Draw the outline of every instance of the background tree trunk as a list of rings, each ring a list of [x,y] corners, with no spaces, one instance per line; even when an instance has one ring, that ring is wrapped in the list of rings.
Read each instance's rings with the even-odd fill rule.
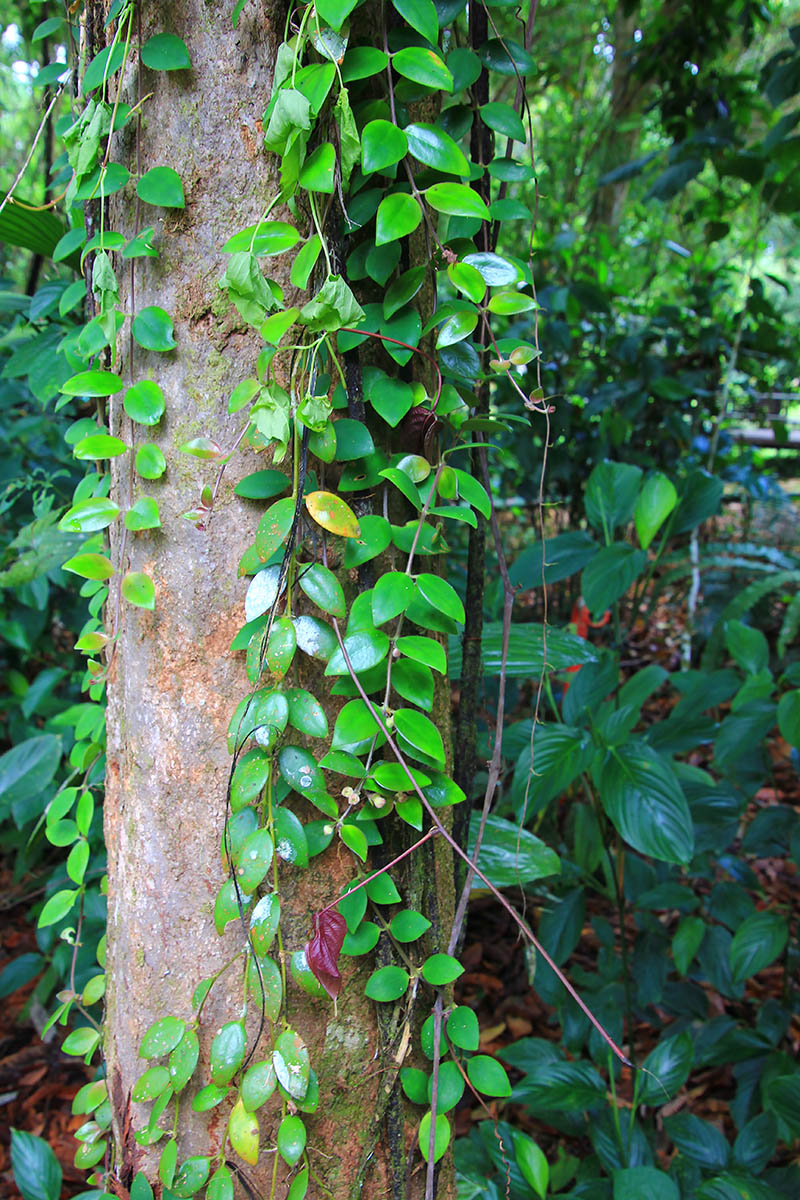
[[[143,109],[139,145],[131,127],[116,155],[135,173],[166,164],[180,172],[186,195],[186,210],[136,209],[136,200],[115,198],[111,226],[129,234],[155,220],[159,259],[139,258],[121,280],[123,306],[134,313],[151,304],[166,309],[174,320],[177,349],[167,354],[146,352],[125,338],[119,368],[126,382],[152,377],[163,389],[168,407],[159,427],[135,438],[156,441],[167,459],[167,473],[157,482],[140,481],[126,466],[115,469],[112,493],[124,512],[142,493],[157,497],[163,528],[117,539],[112,551],[120,571],[146,571],[156,584],[156,611],[121,607],[112,589],[109,624],[119,630],[109,684],[106,828],[109,884],[107,1029],[106,1052],[120,1179],[126,1186],[140,1167],[154,1180],[160,1145],[145,1151],[131,1136],[146,1120],[149,1106],[130,1105],[130,1092],[145,1064],[136,1051],[145,1028],[168,1012],[190,1020],[192,992],[200,980],[217,972],[241,945],[242,932],[234,923],[221,939],[212,926],[214,898],[225,877],[219,854],[230,760],[226,745],[227,726],[238,701],[249,691],[241,656],[228,651],[243,620],[244,581],[236,577],[238,560],[252,541],[262,508],[232,495],[235,479],[266,464],[244,449],[228,468],[209,527],[202,532],[180,514],[196,506],[203,484],[213,483],[217,468],[176,450],[186,439],[208,435],[227,450],[241,431],[244,418],[227,415],[227,399],[236,382],[253,373],[258,346],[217,285],[226,264],[220,248],[231,234],[257,220],[275,186],[274,168],[263,152],[259,121],[269,94],[270,71],[286,14],[250,2],[233,32],[230,0],[186,0],[178,5],[147,6],[141,40],[165,30],[184,38],[192,61],[191,71],[133,73],[123,84],[125,101],[153,92]],[[307,1119],[311,1168],[334,1197],[422,1196],[424,1170],[405,1178],[414,1126],[398,1100],[397,1069],[414,1055],[391,1062],[403,1037],[403,1014],[384,1004],[381,1024],[362,987],[373,964],[371,957],[345,960],[346,988],[335,1011],[327,1001],[310,1000],[290,984],[290,1019],[308,1045],[322,1093],[318,1115]],[[310,913],[326,905],[355,873],[350,855],[334,846],[303,872],[281,870],[282,930],[288,953],[301,947],[310,934]],[[185,1100],[180,1113],[179,1159],[220,1149],[229,1105],[198,1115]],[[201,1064],[221,1023],[239,1017],[241,972],[236,967],[214,988],[200,1024]],[[452,863],[444,845],[409,870],[415,908],[438,887],[445,915],[452,901]],[[269,1195],[276,1106],[270,1101],[262,1127],[260,1166],[246,1171],[258,1194]],[[135,432],[118,401],[111,410],[111,431],[131,442]],[[265,1033],[256,1059],[268,1057],[272,1043]],[[451,1195],[452,1171],[440,1185],[439,1197]]]

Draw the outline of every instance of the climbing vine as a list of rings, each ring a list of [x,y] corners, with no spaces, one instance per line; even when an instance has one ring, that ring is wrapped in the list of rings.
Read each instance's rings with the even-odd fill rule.
[[[262,123],[265,151],[278,162],[279,183],[256,224],[229,233],[220,288],[260,340],[251,367],[230,393],[228,411],[243,421],[232,446],[224,449],[211,427],[178,447],[213,470],[186,519],[208,530],[231,458],[254,449],[271,464],[243,476],[234,493],[268,504],[237,570],[247,581],[244,623],[231,648],[243,654],[247,688],[229,723],[231,765],[220,851],[228,874],[213,904],[217,931],[241,927],[240,949],[215,976],[197,982],[191,1015],[163,1014],[145,1033],[138,1052],[146,1062],[130,1100],[152,1106],[133,1136],[141,1147],[159,1144],[159,1180],[174,1196],[189,1197],[207,1185],[209,1200],[226,1200],[266,1150],[260,1110],[276,1094],[280,1101],[272,1181],[275,1196],[282,1160],[290,1200],[303,1200],[312,1174],[304,1119],[321,1101],[309,1050],[291,1022],[290,988],[297,986],[324,1004],[341,1002],[340,956],[369,956],[383,935],[393,959],[369,973],[364,993],[379,1005],[429,1006],[418,1034],[432,1070],[402,1066],[409,1040],[395,1058],[401,1088],[419,1113],[415,1142],[427,1167],[426,1196],[434,1196],[435,1167],[451,1142],[450,1113],[468,1086],[481,1102],[511,1093],[505,1069],[479,1050],[476,1014],[452,1003],[450,987],[463,971],[456,952],[473,877],[492,889],[533,943],[529,927],[493,887],[477,858],[498,775],[503,693],[482,821],[468,853],[450,833],[449,811],[467,798],[451,775],[447,723],[435,719],[437,691],[447,672],[447,644],[465,625],[465,606],[442,569],[450,539],[490,521],[508,597],[511,593],[491,503],[487,454],[492,434],[507,427],[486,413],[491,374],[509,378],[521,401],[521,424],[549,411],[537,379],[536,300],[530,262],[495,252],[499,221],[532,221],[513,185],[533,179],[522,81],[534,64],[524,44],[500,30],[487,7],[482,38],[463,28],[462,5],[398,0],[380,10],[346,0],[290,7]],[[118,272],[130,268],[132,298],[137,258],[157,256],[153,226],[141,226],[141,207],[184,208],[182,178],[169,163],[136,174],[112,158],[117,132],[133,127],[139,159],[142,67],[178,72],[191,66],[186,44],[167,30],[141,41],[141,13],[131,0],[116,0],[106,15],[102,48],[83,65],[80,114],[62,131],[70,171],[66,203],[87,213],[62,240],[57,253],[87,262],[94,313],[75,341],[75,373],[62,387],[63,396],[96,399],[101,421],[85,418],[72,429],[75,456],[99,465],[78,488],[61,528],[91,536],[65,566],[84,578],[92,616],[77,645],[88,655],[87,682],[92,700],[100,701],[126,605],[153,610],[159,599],[150,575],[126,568],[129,539],[161,526],[158,500],[145,490],[166,470],[162,450],[136,436],[161,422],[167,403],[157,380],[136,377],[127,387],[116,370],[118,337],[129,336],[129,370],[137,347],[164,354],[176,347],[172,318],[161,306],[122,311]],[[432,946],[430,918],[403,902],[390,868],[433,838],[444,839],[469,868],[449,937]],[[281,920],[282,879],[334,845],[353,858],[353,879],[316,914],[305,946],[289,944]],[[118,1167],[106,1137],[113,1118],[105,1081],[100,1078],[79,1092],[75,1110],[85,1116],[76,1163],[111,1181]],[[70,888],[51,896],[39,923],[54,923],[83,903],[86,789],[64,789],[48,814],[48,825],[77,805]],[[241,1005],[213,1036],[206,1074],[198,1037],[208,996],[223,973],[241,975]],[[185,1104],[224,1113],[225,1136],[205,1154],[182,1154],[180,1115]],[[378,871],[368,861],[392,821],[410,827],[415,842]],[[108,199],[131,183],[137,195],[135,226],[126,236],[108,227]],[[65,1051],[90,1057],[101,1048],[101,1027],[91,1017],[65,1039]],[[105,976],[98,974],[81,995],[67,994],[53,1020],[101,1001]],[[127,511],[109,498],[111,477],[100,464],[127,455]],[[320,664],[325,693],[296,686],[295,665],[303,656]],[[133,434],[127,439],[107,432],[102,407],[120,399]],[[516,82],[516,104],[489,98],[489,80]],[[271,258],[289,263],[287,289],[263,271]],[[541,1164],[516,1148],[521,1171],[538,1181]],[[545,875],[557,858],[527,833]],[[303,823],[295,809],[296,796],[320,815]],[[131,1182],[137,1200],[152,1194],[142,1173]],[[330,729],[326,696],[344,701]]]

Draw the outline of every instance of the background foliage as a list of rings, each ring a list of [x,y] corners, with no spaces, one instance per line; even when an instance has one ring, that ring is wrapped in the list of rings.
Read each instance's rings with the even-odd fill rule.
[[[591,927],[595,966],[569,970],[597,1017],[648,1071],[628,1076],[543,963],[533,982],[553,1026],[505,1046],[498,1055],[512,1070],[513,1089],[455,1147],[462,1196],[505,1195],[513,1196],[701,1198],[796,1196],[800,1182],[789,1148],[800,1136],[800,1075],[797,1068],[797,918],[765,888],[764,859],[796,872],[800,843],[797,808],[774,785],[800,745],[800,677],[796,642],[800,549],[784,482],[794,478],[794,452],[779,449],[796,416],[797,220],[800,203],[800,33],[784,4],[619,5],[609,14],[592,3],[542,3],[522,65],[533,130],[533,162],[500,175],[498,251],[526,264],[532,248],[543,395],[553,405],[544,486],[548,547],[542,563],[538,481],[547,435],[500,372],[492,380],[493,429],[492,485],[518,594],[510,653],[511,717],[504,737],[502,786],[481,861],[497,884],[518,890],[520,866],[545,948],[563,965]],[[85,540],[57,528],[84,475],[70,449],[86,431],[90,407],[66,417],[59,388],[78,366],[83,286],[62,218],[34,213],[22,223],[8,205],[0,215],[4,275],[0,301],[0,408],[5,446],[0,514],[5,756],[0,761],[0,816],[16,879],[30,881],[33,919],[62,894],[80,889],[80,909],[38,929],[39,953],[12,960],[0,976],[3,995],[35,979],[34,997],[63,1018],[95,977],[104,913],[100,816],[103,735],[100,696],[71,648],[98,613],[100,589],[61,568]],[[3,7],[2,144],[12,148],[3,182],[10,185],[38,125],[34,107],[56,82],[68,47],[35,31],[62,14],[47,4]],[[591,633],[581,671],[548,674],[538,711],[543,572],[556,631],[567,627],[579,595],[603,628]],[[499,566],[487,566],[480,733],[487,759],[499,661]],[[72,172],[53,153],[49,127],[17,194],[33,202],[62,191]],[[730,1066],[723,1123],[698,1118],[683,1099],[707,1067]],[[764,537],[766,520],[733,545],[718,514],[729,500],[786,521],[787,538]],[[664,610],[694,633],[691,658],[661,647],[643,657],[636,648]],[[775,430],[776,451],[754,453],[729,432],[751,418]],[[467,137],[474,109],[458,96],[444,105],[439,124],[457,140]],[[19,1140],[19,1170],[41,1170],[43,1195],[58,1187],[51,1159]],[[525,17],[502,5],[489,9],[499,31],[523,44]],[[503,69],[492,73],[492,102],[513,101],[517,77]],[[534,835],[558,853],[561,871],[542,880]],[[459,215],[447,229],[453,245],[476,236],[481,221]],[[466,37],[459,6],[436,5],[455,42]],[[530,340],[533,318],[510,313],[503,336]],[[455,533],[453,582],[466,573],[466,540]],[[348,270],[354,280],[366,255],[355,239]],[[687,597],[699,573],[703,601],[695,611]],[[767,997],[754,981],[769,968],[774,982]],[[457,678],[460,646],[451,639],[451,672]],[[526,206],[536,212],[531,248]],[[554,631],[549,663],[559,666]],[[519,376],[533,385],[534,364]]]

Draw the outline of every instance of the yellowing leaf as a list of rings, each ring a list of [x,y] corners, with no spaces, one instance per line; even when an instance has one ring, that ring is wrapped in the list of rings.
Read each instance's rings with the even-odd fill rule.
[[[329,532],[341,537],[359,538],[361,534],[358,519],[348,504],[335,494],[323,491],[309,493],[305,498],[305,503],[309,513],[317,523]]]
[[[259,1128],[256,1116],[245,1109],[240,1098],[234,1106],[230,1114],[228,1130],[231,1144],[242,1159],[251,1165],[255,1166],[258,1160],[259,1142]]]

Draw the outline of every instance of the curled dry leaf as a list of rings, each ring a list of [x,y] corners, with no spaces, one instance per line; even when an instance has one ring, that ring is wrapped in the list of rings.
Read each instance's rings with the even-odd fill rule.
[[[338,996],[341,986],[341,977],[338,967],[338,961],[347,927],[345,919],[338,911],[327,909],[313,916],[314,934],[310,942],[306,944],[305,951],[308,964],[315,977],[333,999]]]

